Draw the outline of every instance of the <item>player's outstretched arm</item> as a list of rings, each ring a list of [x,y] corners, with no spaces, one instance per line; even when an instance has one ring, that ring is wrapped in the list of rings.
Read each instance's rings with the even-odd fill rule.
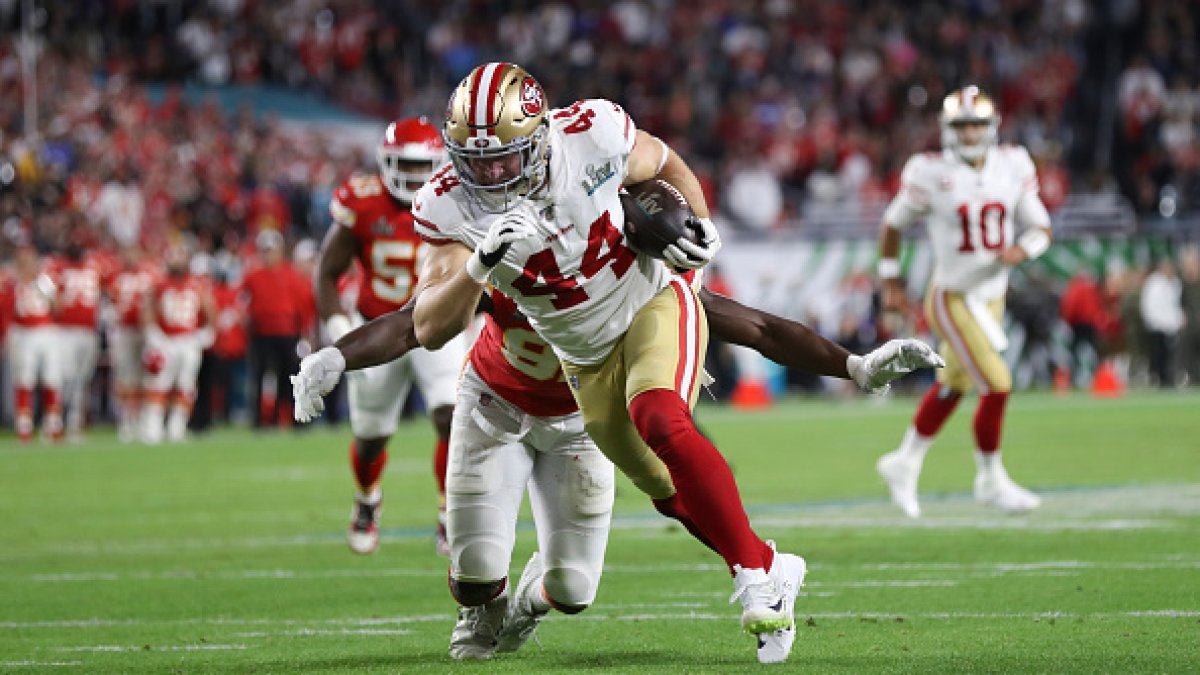
[[[930,346],[916,339],[892,340],[864,356],[856,355],[799,323],[750,307],[704,289],[700,294],[708,319],[711,334],[719,339],[753,349],[779,364],[817,374],[854,380],[863,390],[877,394],[887,393],[891,381],[918,368],[945,366],[944,362]]]
[[[799,369],[809,373],[851,379],[846,364],[850,352],[804,325],[742,304],[725,296],[703,289],[699,295],[707,315],[711,334],[720,340],[753,349],[769,359],[787,367]]]

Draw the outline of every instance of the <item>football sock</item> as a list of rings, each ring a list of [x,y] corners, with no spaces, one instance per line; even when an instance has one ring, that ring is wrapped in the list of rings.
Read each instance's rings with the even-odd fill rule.
[[[932,437],[936,435],[947,419],[954,411],[961,399],[961,393],[939,383],[929,389],[921,401],[914,417],[913,425],[919,434],[926,437]]]
[[[60,395],[57,389],[46,387],[43,390],[43,405],[45,411],[43,417],[43,427],[46,433],[53,439],[61,438],[64,430]]]
[[[668,468],[680,503],[699,530],[725,560],[731,571],[734,567],[770,569],[774,553],[751,528],[730,468],[715,446],[699,433],[692,420],[689,408],[676,392],[668,389],[652,389],[639,394],[630,402],[629,409],[632,421],[644,440]]]
[[[983,453],[994,453],[999,447],[1000,439],[1008,392],[992,392],[981,396],[974,419],[974,432],[978,449]]]
[[[369,494],[377,484],[385,467],[387,459],[387,452],[386,447],[381,449],[377,454],[371,455],[364,453],[360,454],[357,439],[350,444],[350,461],[357,485],[361,494]]]
[[[710,549],[719,553],[714,545],[707,539],[684,509],[679,499],[678,493],[667,498],[661,499],[652,499],[652,503],[660,514],[678,521],[695,538]]]
[[[931,436],[925,436],[919,433],[914,425],[910,425],[907,429],[899,447],[900,454],[913,458],[922,460],[935,439]]]
[[[16,430],[19,436],[27,440],[33,434],[33,392],[31,388],[25,387],[16,387],[15,406]]]

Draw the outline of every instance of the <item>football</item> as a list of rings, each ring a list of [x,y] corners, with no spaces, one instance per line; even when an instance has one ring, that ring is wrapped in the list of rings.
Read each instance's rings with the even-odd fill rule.
[[[657,259],[662,259],[665,248],[683,236],[699,245],[701,238],[701,231],[695,215],[684,197],[675,187],[664,181],[655,179],[628,186],[621,192],[620,196],[625,216],[625,237],[630,246],[637,251]]]

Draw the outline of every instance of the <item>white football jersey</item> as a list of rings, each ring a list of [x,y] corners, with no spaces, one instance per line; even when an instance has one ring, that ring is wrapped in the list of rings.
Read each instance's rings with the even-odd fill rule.
[[[617,105],[604,99],[592,99],[550,112],[548,185],[536,199],[527,199],[514,208],[525,212],[538,223],[538,235],[514,242],[490,277],[496,288],[516,302],[531,324],[564,361],[589,366],[603,360],[626,331],[640,308],[668,283],[670,274],[662,263],[623,245],[624,213],[617,193],[627,173],[627,161],[635,142],[636,128],[629,116]],[[488,214],[476,208],[447,164],[424,185],[414,199],[413,211],[421,237],[435,244],[458,241],[473,249],[485,238],[492,224],[506,215]]]
[[[982,167],[976,170],[948,150],[913,155],[902,171],[900,191],[888,207],[883,220],[891,227],[903,228],[924,217],[935,260],[932,283],[941,288],[970,294],[982,300],[1000,298],[1007,289],[1008,269],[999,259],[1000,252],[1015,243],[1015,225],[1049,227],[1048,216],[1038,197],[1038,182],[1035,167],[1027,151],[1022,146],[1000,145],[989,149]]]

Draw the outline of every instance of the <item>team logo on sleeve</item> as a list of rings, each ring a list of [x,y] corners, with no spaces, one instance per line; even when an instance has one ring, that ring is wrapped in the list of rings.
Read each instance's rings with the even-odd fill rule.
[[[523,81],[521,87],[521,107],[524,114],[528,116],[535,116],[541,114],[545,107],[545,100],[544,93],[538,83],[531,77],[526,77]]]

